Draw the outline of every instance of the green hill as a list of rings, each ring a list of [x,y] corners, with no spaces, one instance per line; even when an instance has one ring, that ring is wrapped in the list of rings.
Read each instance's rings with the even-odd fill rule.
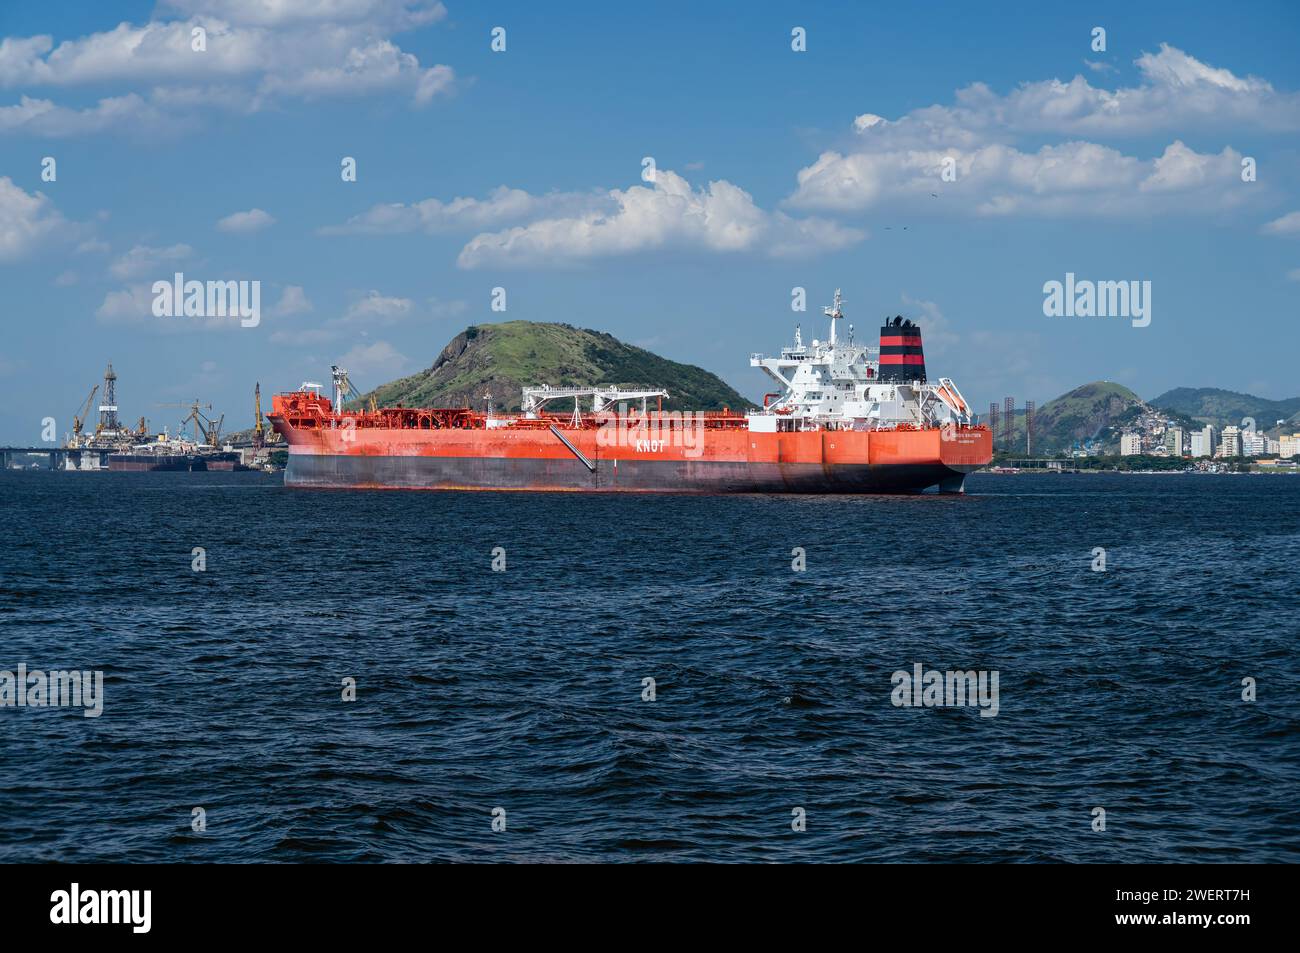
[[[1112,382],[1098,381],[1077,387],[1035,410],[1033,450],[1035,454],[1068,451],[1078,444],[1093,440],[1099,448],[1118,443],[1122,426],[1137,420],[1148,407],[1132,390]],[[1024,410],[1018,410],[1013,422],[1012,454],[1023,454],[1025,447]]]
[[[367,404],[372,396],[379,406],[484,406],[484,393],[491,393],[494,410],[519,411],[523,386],[585,386],[608,385],[663,387],[671,395],[664,408],[680,410],[745,409],[754,405],[714,375],[696,366],[674,362],[620,341],[609,334],[558,323],[515,321],[498,324],[470,326],[446,346],[429,369],[379,386],[362,398]]]
[[[1151,405],[1158,408],[1182,414],[1201,424],[1211,424],[1219,428],[1229,425],[1241,425],[1243,418],[1253,418],[1260,430],[1274,429],[1276,420],[1288,420],[1300,414],[1300,397],[1277,401],[1216,388],[1189,388],[1183,387],[1171,390],[1153,399]]]

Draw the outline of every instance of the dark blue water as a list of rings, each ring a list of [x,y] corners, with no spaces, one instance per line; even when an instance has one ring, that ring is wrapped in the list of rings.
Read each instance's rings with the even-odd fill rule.
[[[1300,477],[976,474],[965,498],[622,497],[289,491],[262,474],[0,473],[0,667],[103,669],[107,681],[101,718],[66,708],[0,708],[0,860],[153,861],[690,860],[751,861],[1297,861],[1300,857],[1297,595],[1300,585]],[[998,670],[1001,690],[996,718],[971,707],[899,708],[890,703],[892,672],[926,668]],[[207,549],[207,571],[191,571],[191,549]],[[191,831],[192,808],[207,810],[207,832]],[[1092,572],[1094,546],[1106,548],[1107,572]],[[806,549],[807,571],[791,571],[792,548]],[[1257,679],[1257,701],[1242,701],[1242,678]],[[356,701],[341,700],[343,678],[357,679]],[[657,700],[642,701],[642,679],[656,679]],[[491,571],[496,546],[506,549],[506,572]],[[806,832],[791,830],[793,809],[806,810]],[[1106,809],[1106,831],[1092,831],[1094,807]],[[506,830],[492,831],[495,807],[505,808]]]

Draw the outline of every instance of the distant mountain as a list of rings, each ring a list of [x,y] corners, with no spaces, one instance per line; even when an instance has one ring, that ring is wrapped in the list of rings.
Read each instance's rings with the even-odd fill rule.
[[[716,376],[696,366],[678,363],[622,342],[608,334],[563,324],[515,321],[499,324],[470,326],[450,341],[427,370],[379,386],[361,399],[367,404],[372,396],[379,406],[483,406],[485,393],[491,393],[494,410],[520,411],[522,386],[558,386],[635,385],[664,388],[670,393],[664,409],[687,410],[746,409],[754,405]]]
[[[1217,388],[1189,388],[1183,387],[1171,390],[1150,401],[1152,406],[1185,415],[1200,424],[1212,424],[1219,428],[1230,424],[1240,426],[1243,418],[1253,418],[1259,430],[1268,430],[1275,427],[1275,420],[1289,420],[1300,416],[1300,397],[1277,401]],[[1300,418],[1294,422],[1300,424]]]

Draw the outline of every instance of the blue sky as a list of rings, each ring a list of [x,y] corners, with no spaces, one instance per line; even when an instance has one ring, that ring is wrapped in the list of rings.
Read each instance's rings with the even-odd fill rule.
[[[716,372],[749,396],[765,388],[747,355],[780,347],[800,321],[809,337],[823,333],[820,309],[841,286],[859,335],[874,336],[880,317],[901,312],[922,322],[931,372],[953,377],[977,408],[1008,395],[1043,402],[1087,380],[1120,380],[1148,399],[1173,386],[1218,386],[1278,398],[1300,395],[1296,296],[1300,289],[1300,5],[1258,3],[1240,11],[1210,4],[1002,4],[992,13],[964,4],[517,4],[368,0],[171,0],[161,3],[10,4],[0,8],[0,272],[6,308],[0,355],[0,442],[37,442],[42,417],[55,416],[61,434],[108,359],[114,361],[123,416],[172,426],[182,413],[156,404],[200,397],[241,425],[250,417],[253,381],[269,393],[323,377],[340,360],[362,389],[427,366],[466,324],[521,319],[590,326]],[[261,281],[262,322],[152,316],[150,285],[180,270],[190,279]],[[1046,318],[1042,285],[1070,273],[1093,280],[1152,281],[1152,323],[1139,329],[1123,318]],[[791,313],[792,287],[807,288],[809,313]],[[340,180],[342,157],[357,159],[357,182]],[[506,288],[507,312],[491,311],[492,288]],[[642,181],[642,157],[655,157],[656,182]],[[792,28],[806,29],[806,52],[791,50]],[[41,181],[45,156],[56,159],[57,180]],[[1241,159],[1255,160],[1256,181],[1242,182]],[[496,26],[506,29],[505,52],[489,48]],[[207,50],[191,49],[193,27],[206,30]],[[1106,50],[1092,50],[1096,26],[1106,29]],[[950,157],[956,181],[940,176]]]

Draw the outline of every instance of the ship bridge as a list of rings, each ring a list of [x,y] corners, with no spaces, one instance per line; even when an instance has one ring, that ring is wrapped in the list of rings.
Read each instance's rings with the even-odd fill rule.
[[[780,389],[765,396],[763,412],[749,415],[751,429],[758,431],[817,429],[891,429],[903,426],[922,428],[946,424],[969,425],[972,421],[969,406],[951,381],[943,377],[938,383],[926,383],[919,327],[899,316],[881,330],[881,347],[855,343],[853,325],[849,325],[847,340],[841,339],[837,325],[844,317],[842,292],[836,288],[833,305],[823,309],[830,322],[828,339],[804,345],[801,328],[796,326],[793,346],[783,348],[778,357],[751,354],[750,365],[761,369]]]

